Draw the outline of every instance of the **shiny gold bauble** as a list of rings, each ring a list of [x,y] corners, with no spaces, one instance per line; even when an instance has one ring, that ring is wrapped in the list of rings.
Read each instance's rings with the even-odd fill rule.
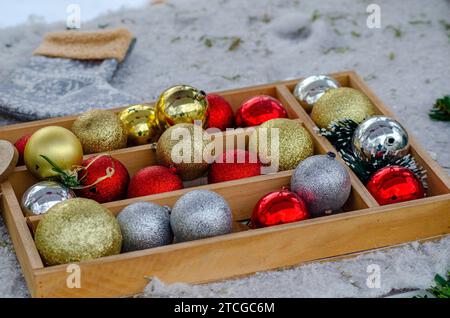
[[[250,139],[249,147],[251,151],[257,153],[263,165],[273,161],[274,156],[278,156],[279,171],[295,169],[300,162],[308,157],[313,155],[313,140],[309,133],[299,121],[288,119],[281,118],[269,120],[257,127]],[[278,128],[278,148],[275,143],[274,153],[272,153],[272,142],[276,143],[275,134],[272,133],[271,128]],[[263,138],[266,137],[265,142],[260,141],[259,138]],[[265,134],[260,130],[266,129]]]
[[[122,122],[127,130],[128,144],[133,145],[140,145],[155,142],[157,141],[160,135],[160,130],[155,115],[155,109],[153,106],[144,104],[136,104],[128,107],[119,113],[119,118]]]
[[[77,118],[73,124],[72,130],[80,140],[84,151],[87,154],[105,152],[126,147],[127,139],[127,133],[123,124],[116,114],[111,111],[103,110],[92,110],[84,113]]]
[[[203,154],[205,147],[204,135],[206,132],[199,126],[195,126],[192,124],[178,124],[171,127],[164,132],[158,140],[156,152],[158,163],[169,168],[174,168],[179,176],[184,180],[192,180],[201,176],[205,173],[208,168],[208,164],[204,159]]]
[[[67,129],[57,126],[47,126],[36,131],[27,142],[24,153],[24,161],[30,173],[40,180],[50,178],[59,177],[58,173],[54,171],[52,165],[40,155],[46,156],[60,168],[63,170],[67,170],[71,169],[75,166],[82,164],[83,156],[83,151],[81,143],[73,133]]]
[[[113,255],[120,253],[122,242],[122,237],[119,225],[116,219],[109,210],[93,200],[81,198],[74,198],[59,203],[50,208],[39,223],[36,230],[35,237],[36,245],[46,265],[54,265],[71,263]]]
[[[375,114],[376,110],[375,107],[366,95],[355,89],[347,87],[328,89],[319,99],[314,106],[311,113],[311,117],[318,127],[322,128],[326,128],[333,122],[344,119],[350,119],[358,123],[362,122],[366,118]]]
[[[208,105],[206,93],[191,86],[185,85],[177,85],[165,90],[160,96],[157,102],[155,111],[157,120],[162,130],[164,130],[176,124],[185,123],[194,123],[194,121],[202,121],[202,126],[206,128],[208,119],[207,115]]]

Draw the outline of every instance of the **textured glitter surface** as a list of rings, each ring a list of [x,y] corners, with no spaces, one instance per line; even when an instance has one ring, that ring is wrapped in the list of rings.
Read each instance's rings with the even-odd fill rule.
[[[29,171],[38,179],[44,179],[59,176],[53,169],[52,165],[44,159],[41,155],[45,155],[54,162],[57,166],[63,170],[71,169],[75,165],[81,165],[83,158],[83,151],[81,143],[71,131],[62,127],[56,126],[47,126],[36,131],[29,140],[26,145],[24,155],[24,161]]]
[[[349,174],[346,167],[341,163],[329,155],[317,155],[306,159],[296,168],[291,178],[291,190],[306,201],[311,216],[315,217],[339,211],[348,199],[351,189],[351,183]]]
[[[194,124],[178,124],[171,127],[164,132],[158,141],[156,152],[158,163],[169,168],[173,167],[183,180],[192,180],[199,177],[206,172],[208,166],[207,162],[203,160],[203,152],[205,145],[203,138],[204,131],[201,132],[199,138],[195,138],[194,133]],[[186,160],[175,164],[173,155],[183,157],[186,156]],[[177,151],[173,154],[172,151],[175,146],[182,151]],[[190,151],[190,156],[183,153],[183,149]],[[187,132],[188,136],[185,136],[183,132]],[[177,133],[180,132],[181,136]],[[201,128],[197,126],[197,129]],[[182,147],[179,145],[185,145]]]
[[[339,88],[329,89],[316,103],[312,109],[311,116],[314,122],[321,128],[326,128],[334,121],[345,119],[351,119],[358,123],[362,122],[366,118],[375,114],[375,107],[365,94],[355,89],[347,87],[341,87]]]
[[[163,166],[155,165],[143,168],[136,172],[131,179],[128,188],[127,197],[131,198],[149,195],[182,189],[183,187],[183,183],[179,176],[170,169]]]
[[[223,197],[214,192],[207,190],[193,190],[180,198],[173,207],[170,219],[173,232],[177,242],[187,241],[216,236],[230,233],[232,229],[232,215],[230,207]]]
[[[219,95],[215,94],[207,94],[208,108],[208,123],[207,128],[217,128],[223,131],[227,128],[234,128],[234,114],[233,110],[231,106],[226,99]]]
[[[255,132],[258,136],[267,136],[267,143],[262,143],[258,142],[259,137],[257,138],[250,138],[250,150],[254,152],[258,151],[259,156],[263,164],[265,164],[270,161],[273,156],[278,156],[279,160],[279,171],[294,169],[301,161],[310,156],[313,155],[313,142],[311,137],[307,130],[297,121],[283,118],[269,120],[258,127]],[[279,147],[275,148],[277,152],[272,154],[271,151],[272,136],[271,132],[271,128],[279,128]],[[259,128],[263,128],[267,129],[266,135],[260,134]]]
[[[103,207],[93,200],[81,198],[77,198],[64,201],[52,207],[43,217],[36,228],[35,239],[36,245],[44,261],[48,265],[53,265],[77,262],[116,254],[120,253],[122,241],[122,237],[119,225],[116,219],[109,210]]]
[[[384,116],[372,116],[360,124],[356,129],[353,135],[352,142],[352,147],[353,151],[358,157],[363,159],[372,157],[372,155],[378,158],[384,155],[391,157],[399,158],[408,154],[410,145],[408,134],[404,128],[394,119]]]
[[[99,156],[94,156],[84,160],[83,165],[86,169],[79,172],[79,180],[82,180],[83,189],[77,189],[76,192],[77,196],[94,200],[99,203],[103,203],[120,200],[125,198],[127,192],[127,188],[130,180],[129,174],[126,167],[118,160],[108,155],[103,155]],[[112,175],[107,174],[112,171]]]
[[[30,216],[34,215],[38,215],[46,213],[51,207],[62,201],[76,197],[75,193],[70,189],[57,182],[51,181],[42,181],[31,186],[22,196],[21,205],[25,213]]]
[[[137,104],[136,105],[132,105],[122,110],[118,116],[126,128],[128,139],[128,144],[133,145],[138,145],[156,142],[161,134],[155,115],[155,109],[153,105]]]
[[[125,252],[146,249],[169,244],[172,243],[173,236],[170,224],[169,208],[148,202],[137,202],[124,208],[117,217],[121,230],[123,238],[123,243],[122,250]]]
[[[168,88],[161,94],[156,104],[156,117],[160,127],[164,130],[174,125],[182,123],[193,123],[197,120],[203,122],[203,127],[207,127],[208,101],[204,92],[188,85],[179,85]]]
[[[116,114],[110,111],[102,110],[91,110],[79,116],[75,121],[72,127],[72,130],[81,142],[83,149],[86,154],[104,152],[126,147],[127,139],[127,133],[125,127]]]

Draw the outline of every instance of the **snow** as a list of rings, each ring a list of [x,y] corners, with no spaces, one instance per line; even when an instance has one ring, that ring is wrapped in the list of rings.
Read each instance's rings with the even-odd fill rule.
[[[143,100],[154,100],[162,90],[175,83],[188,83],[208,91],[228,89],[321,73],[329,73],[352,69],[358,72],[385,104],[389,106],[424,147],[435,155],[439,164],[450,171],[450,156],[449,147],[450,125],[446,122],[435,122],[428,119],[427,112],[437,98],[449,93],[450,67],[450,31],[444,27],[450,23],[450,0],[433,0],[425,2],[418,0],[389,1],[377,0],[381,10],[381,29],[371,29],[366,26],[366,8],[372,1],[330,0],[233,1],[183,0],[172,0],[161,4],[110,12],[82,25],[84,30],[123,26],[128,27],[138,40],[133,52],[117,72],[112,85]],[[201,286],[172,285],[166,286],[154,280],[147,289],[147,295],[236,296],[359,296],[363,297],[386,295],[391,289],[424,288],[431,284],[435,272],[443,274],[450,266],[450,241],[448,237],[439,241],[423,245],[417,244],[364,255],[358,258],[329,263],[313,263],[293,269],[258,274],[244,279]],[[0,78],[5,79],[12,69],[24,63],[47,31],[65,29],[64,22],[49,24],[34,20],[25,24],[0,30]],[[27,292],[4,227],[0,225],[0,296],[26,296]],[[365,287],[366,265],[373,261],[381,266],[381,289],[369,289]],[[0,118],[0,125],[15,122],[12,118]],[[239,44],[230,50],[239,38]]]

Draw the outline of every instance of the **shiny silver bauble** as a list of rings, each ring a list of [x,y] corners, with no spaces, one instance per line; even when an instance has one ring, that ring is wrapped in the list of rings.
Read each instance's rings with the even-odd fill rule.
[[[75,193],[70,189],[57,182],[51,181],[43,181],[33,185],[24,193],[22,197],[21,204],[23,210],[27,216],[40,215],[46,213],[51,207],[60,202],[76,197]]]
[[[352,148],[355,155],[361,159],[367,159],[373,156],[373,157],[380,158],[384,156],[392,158],[399,158],[408,154],[410,145],[408,134],[402,125],[394,119],[384,116],[372,116],[362,122],[355,131],[352,140]]]
[[[336,80],[331,77],[324,75],[314,75],[305,78],[298,83],[294,89],[294,94],[304,109],[311,112],[313,106],[317,101],[328,89],[341,87],[340,85]]]

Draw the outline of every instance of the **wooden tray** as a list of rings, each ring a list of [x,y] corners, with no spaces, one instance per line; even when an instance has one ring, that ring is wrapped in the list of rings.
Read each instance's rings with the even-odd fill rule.
[[[380,207],[351,170],[352,191],[343,213],[289,224],[254,230],[249,230],[243,221],[248,219],[256,202],[267,193],[289,185],[292,170],[274,174],[196,187],[215,191],[225,197],[232,208],[234,219],[234,233],[222,236],[111,256],[79,263],[81,270],[81,288],[68,288],[66,282],[69,275],[66,265],[44,266],[33,240],[33,232],[41,217],[25,217],[19,204],[21,196],[27,188],[37,181],[28,172],[25,166],[17,167],[9,179],[1,184],[1,209],[32,297],[94,297],[127,296],[142,292],[150,277],[155,276],[168,283],[175,282],[201,283],[235,277],[256,272],[295,265],[305,262],[348,254],[448,234],[450,230],[450,182],[447,175],[411,137],[411,153],[428,172],[429,195],[423,199]],[[284,104],[291,118],[299,120],[313,136],[315,154],[323,154],[334,149],[327,139],[313,132],[316,126],[291,93],[298,80],[270,84],[220,92],[236,110],[244,99],[260,94],[275,96]],[[155,153],[148,144],[112,151],[111,155],[124,163],[131,175],[141,168],[155,163]],[[70,128],[76,116],[71,116],[0,127],[0,138],[14,142],[23,135],[48,125],[56,125]],[[103,205],[116,214],[126,205],[142,200],[172,206],[179,197],[194,188],[189,188],[166,193],[108,203]],[[341,85],[355,88],[365,93],[377,107],[378,113],[394,117],[384,104],[372,93],[355,72],[343,72],[331,75],[339,81]],[[223,133],[223,137],[237,138],[239,133]]]

